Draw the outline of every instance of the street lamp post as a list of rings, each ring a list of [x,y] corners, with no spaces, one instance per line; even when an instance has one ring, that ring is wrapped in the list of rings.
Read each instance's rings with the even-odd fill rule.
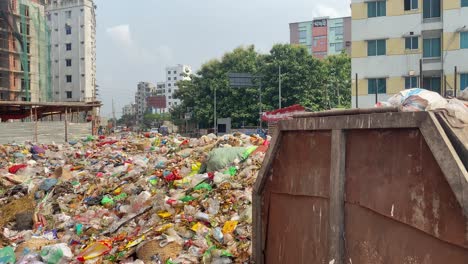
[[[282,107],[281,98],[281,65],[279,65],[279,77],[278,75],[279,81],[278,81],[279,83],[279,109],[283,108]]]
[[[214,132],[217,136],[217,99],[216,86],[214,86]]]
[[[259,79],[259,111],[259,126],[260,130],[262,127],[262,123],[261,119],[262,115],[262,76],[257,75],[253,75],[249,73],[230,73],[228,74],[230,81],[230,86],[240,88],[251,87],[255,86],[252,81],[255,77]]]

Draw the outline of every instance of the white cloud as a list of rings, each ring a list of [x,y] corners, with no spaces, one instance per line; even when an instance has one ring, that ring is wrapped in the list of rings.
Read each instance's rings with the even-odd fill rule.
[[[132,45],[133,41],[131,36],[130,25],[128,24],[122,24],[124,25],[120,25],[112,27],[106,29],[107,34],[116,42],[127,47]]]
[[[327,1],[327,3],[326,4],[320,3],[316,4],[314,9],[312,12],[314,17],[322,17],[327,16],[332,18],[345,16],[349,16],[350,14],[349,10],[347,9],[342,8],[342,3],[341,5],[336,1]]]

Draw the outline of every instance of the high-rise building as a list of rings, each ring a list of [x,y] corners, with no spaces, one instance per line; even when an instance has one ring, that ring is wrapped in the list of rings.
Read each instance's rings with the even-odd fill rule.
[[[156,87],[154,84],[147,82],[140,82],[137,87],[137,91],[135,95],[135,100],[136,110],[137,120],[141,122],[142,121],[144,116],[147,111],[148,106],[147,102],[148,98],[156,94]]]
[[[46,23],[44,19],[44,8],[43,1],[35,0],[2,0],[0,3],[0,101],[28,101],[37,102],[50,101],[52,94],[50,78],[49,51],[49,31]]]
[[[352,75],[358,74],[357,84],[358,92],[353,86],[352,101],[354,107],[357,99],[358,107],[372,107],[377,101],[382,101],[404,89],[418,87],[442,93],[463,89],[468,86],[468,0],[394,0],[380,1],[352,0]]]
[[[126,115],[131,116],[135,115],[136,111],[136,104],[127,104],[129,105],[125,105],[122,109],[122,115]]]
[[[351,17],[333,18],[324,17],[322,18],[316,18],[311,21],[292,23],[290,25],[290,43],[302,45],[306,47],[310,54],[318,58],[323,58],[329,55],[338,54],[345,50],[346,53],[351,54]]]
[[[47,20],[51,31],[51,56],[53,91],[53,97],[55,101],[93,101],[96,97],[96,18],[95,11],[96,7],[93,0],[51,0],[48,5],[46,11]]]
[[[192,72],[191,66],[178,64],[178,65],[166,68],[165,95],[166,96],[167,108],[169,109],[180,104],[180,100],[174,98],[174,92],[178,90],[177,82],[183,80],[190,80],[190,75]]]
[[[159,95],[164,96],[166,91],[165,92],[166,83],[164,82],[158,82],[157,85],[156,93],[159,97]]]

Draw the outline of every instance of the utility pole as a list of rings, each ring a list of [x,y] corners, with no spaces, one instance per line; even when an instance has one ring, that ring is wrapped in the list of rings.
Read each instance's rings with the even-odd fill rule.
[[[283,108],[282,107],[281,96],[281,65],[279,65],[279,78],[278,76],[279,80],[279,109]]]
[[[260,77],[259,93],[260,110],[259,117],[259,128],[262,129],[262,81]]]
[[[217,136],[217,101],[216,86],[214,86],[214,132]]]
[[[113,118],[114,128],[114,132],[116,127],[116,122],[115,109],[114,100],[112,97],[112,112]]]

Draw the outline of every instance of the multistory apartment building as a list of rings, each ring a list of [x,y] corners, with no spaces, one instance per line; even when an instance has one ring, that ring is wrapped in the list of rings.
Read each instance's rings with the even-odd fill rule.
[[[51,47],[51,60],[53,91],[53,97],[55,101],[94,101],[96,98],[96,13],[95,15],[96,6],[93,0],[49,0],[46,11],[47,21],[50,27]]]
[[[419,87],[445,94],[461,90],[468,86],[468,0],[388,0],[384,1],[352,0],[352,71],[353,81],[357,83],[357,92],[353,85],[352,100],[353,106],[364,107],[371,107],[378,101],[382,101],[404,89]]]
[[[332,18],[326,17],[316,18],[311,21],[292,23],[290,25],[290,44],[297,44],[305,46],[311,55],[318,58],[323,58],[329,55],[340,54],[343,50],[350,55],[351,49],[351,17]]]

